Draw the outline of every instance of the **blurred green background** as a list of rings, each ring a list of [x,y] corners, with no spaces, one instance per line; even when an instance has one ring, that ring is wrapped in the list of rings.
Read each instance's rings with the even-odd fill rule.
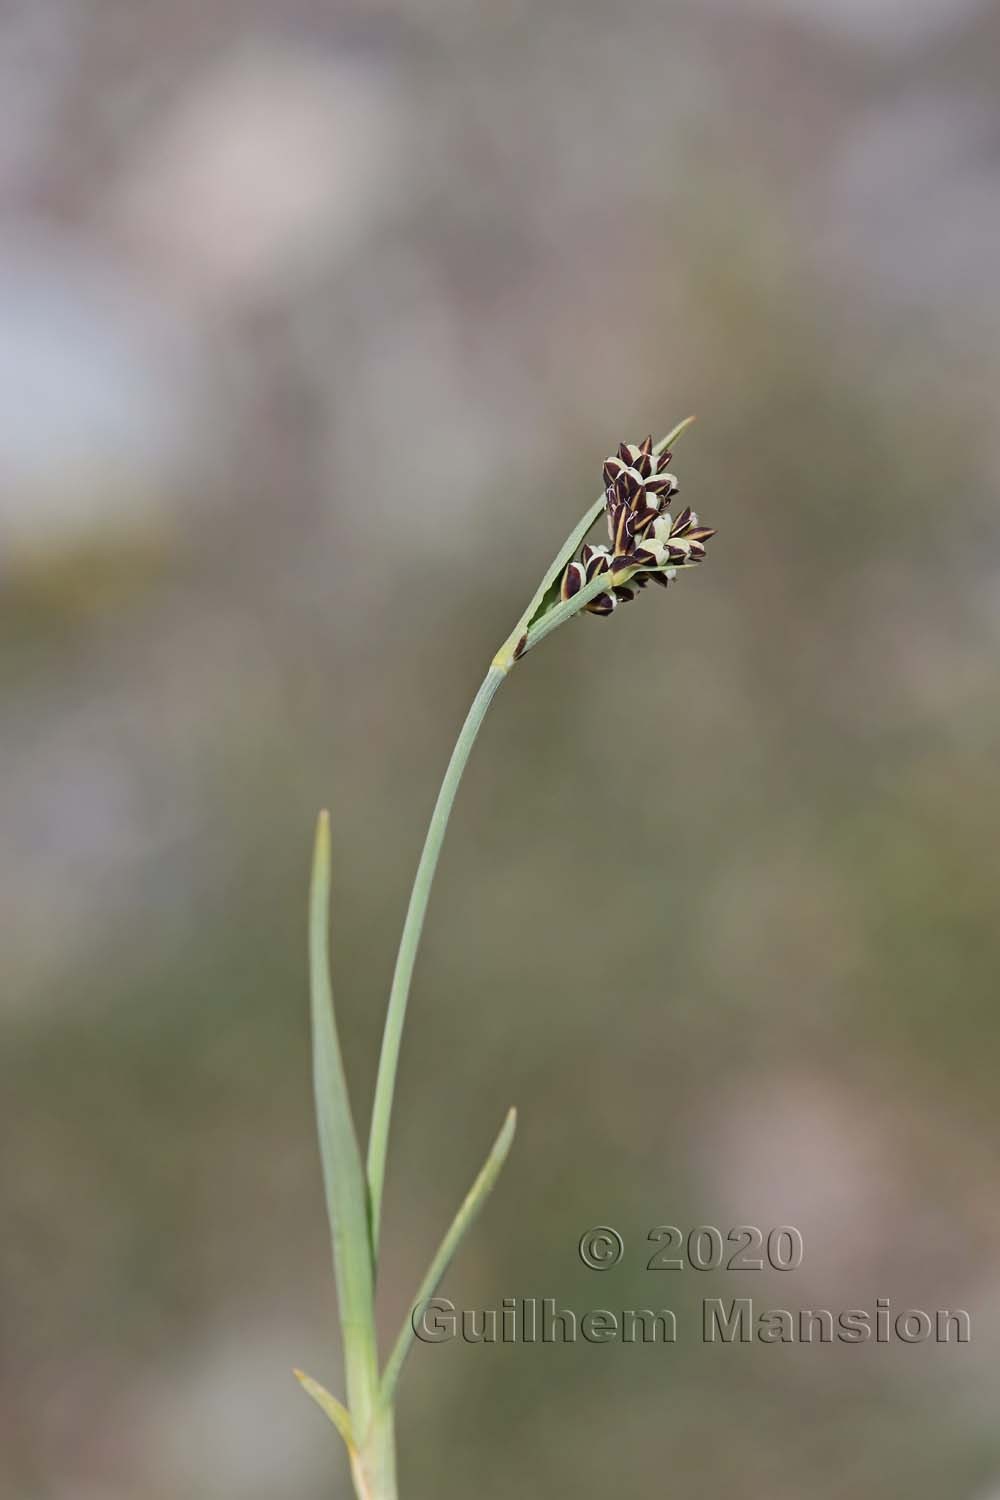
[[[304,927],[314,812],[329,803],[334,821],[336,977],[357,1111],[365,1118],[392,959],[419,844],[452,741],[476,684],[617,445],[699,413],[675,457],[684,499],[720,530],[705,568],[607,620],[576,621],[520,666],[486,722],[449,833],[412,1000],[390,1163],[382,1310],[390,1338],[434,1246],[512,1101],[521,1127],[504,1179],[443,1288],[460,1307],[548,1295],[575,1309],[673,1305],[686,1329],[702,1296],[753,1296],[761,1306],[968,1308],[969,1346],[676,1347],[418,1347],[403,1379],[400,1433],[403,1496],[672,1494],[678,1500],[1000,1496],[997,923],[1000,707],[996,416],[1000,349],[1000,9],[980,0],[593,0],[580,4],[219,0],[215,5],[13,0],[1,7],[0,243],[0,889],[2,896],[0,1491],[5,1500],[311,1500],[349,1493],[339,1441],[294,1385],[293,1364],[342,1389],[309,1086]],[[798,1225],[806,1259],[794,1274],[645,1272],[650,1227]],[[601,1276],[578,1262],[579,1234],[607,1222],[625,1236],[625,1261]]]

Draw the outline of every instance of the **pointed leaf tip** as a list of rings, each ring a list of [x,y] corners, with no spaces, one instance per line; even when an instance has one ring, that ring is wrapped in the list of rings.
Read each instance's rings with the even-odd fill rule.
[[[314,1092],[321,1161],[342,1327],[349,1402],[360,1428],[370,1419],[370,1402],[377,1383],[375,1336],[373,1316],[373,1269],[363,1165],[354,1126],[335,1016],[330,969],[330,897],[331,871],[329,825],[324,813],[318,820],[309,903],[309,954]],[[306,1389],[334,1421],[333,1408],[307,1384]]]
[[[337,1429],[349,1450],[353,1450],[354,1444],[350,1415],[347,1410],[324,1386],[300,1369],[296,1368],[292,1371],[301,1386]]]
[[[663,438],[656,443],[653,450],[657,455],[672,448],[677,439],[698,419],[692,414],[681,421]]]
[[[515,1131],[517,1115],[516,1109],[511,1107],[483,1165],[444,1237],[420,1286],[412,1306],[417,1306],[433,1296],[464,1236],[490,1194],[510,1150]],[[411,1317],[403,1325],[383,1372],[380,1395],[383,1405],[391,1404],[402,1367],[416,1336]]]

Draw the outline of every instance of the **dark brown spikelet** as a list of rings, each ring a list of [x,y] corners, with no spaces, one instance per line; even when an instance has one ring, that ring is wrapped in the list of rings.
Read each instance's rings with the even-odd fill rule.
[[[605,549],[599,550],[585,543],[581,553],[581,558],[586,574],[586,578],[588,582],[600,574],[607,571],[611,562],[610,556]]]
[[[717,532],[701,525],[695,512],[687,506],[674,517],[668,509],[680,486],[670,470],[672,452],[655,453],[651,434],[637,444],[624,442],[604,461],[605,508],[610,548],[583,544],[579,559],[567,564],[560,582],[561,599],[571,600],[583,586],[608,572],[610,585],[584,606],[585,611],[599,616],[611,614],[619,603],[631,602],[650,582],[666,589],[679,569],[694,566],[706,556],[706,544]]]
[[[585,576],[582,565],[572,560],[567,566],[563,574],[560,589],[561,600],[567,601],[582,588]]]

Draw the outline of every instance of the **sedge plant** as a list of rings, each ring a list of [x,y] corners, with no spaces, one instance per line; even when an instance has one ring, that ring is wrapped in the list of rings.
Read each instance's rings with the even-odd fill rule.
[[[408,1318],[386,1358],[380,1359],[376,1336],[375,1299],[389,1130],[408,997],[435,869],[461,777],[489,706],[515,665],[558,627],[581,613],[607,616],[650,584],[669,585],[681,571],[700,563],[713,531],[702,526],[690,508],[671,513],[678,482],[668,468],[672,445],[694,419],[688,418],[658,443],[624,444],[604,464],[604,489],[566,539],[513,630],[494,657],[459,734],[438,795],[413,884],[390,989],[365,1158],[354,1127],[336,1021],[329,957],[330,835],[328,814],[319,815],[312,871],[309,928],[313,1063],[316,1113],[342,1339],[346,1402],[342,1402],[310,1376],[296,1370],[298,1380],[337,1429],[347,1449],[358,1500],[397,1500],[394,1417],[399,1377],[416,1336]],[[517,1117],[510,1109],[482,1167],[444,1237],[413,1299],[416,1305],[433,1296],[465,1234],[491,1192],[510,1149]],[[602,513],[606,515],[609,544],[590,545],[585,539]]]

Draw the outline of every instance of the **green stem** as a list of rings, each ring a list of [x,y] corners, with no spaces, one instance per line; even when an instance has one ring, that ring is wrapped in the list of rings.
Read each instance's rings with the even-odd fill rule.
[[[399,946],[387,1011],[374,1098],[367,1162],[372,1258],[377,1258],[390,1119],[407,1002],[430,893],[442,843],[461,777],[488,707],[508,672],[505,666],[494,664],[489,670],[471,706],[451,756],[434,809],[417,870]]]
[[[376,1412],[365,1446],[351,1451],[351,1468],[357,1500],[397,1500],[394,1422],[394,1413],[390,1406]]]
[[[532,625],[535,614],[552,585],[603,509],[605,498],[603,493],[582,517],[555,558],[520,621],[497,654],[473,702],[453,752],[437,800],[413,886],[394,971],[380,1055],[370,1132],[367,1165],[372,1263],[377,1263],[389,1127],[408,995],[431,888],[443,839],[461,776],[489,704],[514,662],[613,582],[627,581],[626,576],[595,579],[568,601],[556,604]],[[665,451],[695,419],[689,416],[654,447],[656,454]]]

